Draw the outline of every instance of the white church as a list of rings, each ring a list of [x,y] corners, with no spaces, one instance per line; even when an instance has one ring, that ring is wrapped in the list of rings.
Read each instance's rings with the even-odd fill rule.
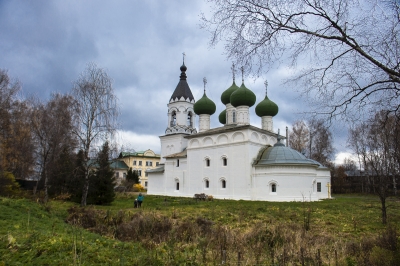
[[[235,83],[235,78],[233,74],[233,84],[221,94],[221,101],[227,108],[218,116],[222,127],[210,128],[210,117],[216,112],[216,104],[206,96],[206,91],[201,99],[196,102],[188,85],[186,73],[187,68],[183,61],[179,83],[168,102],[168,125],[164,135],[160,136],[161,146],[161,158],[159,167],[148,171],[148,190],[146,194],[185,197],[192,197],[196,194],[204,193],[218,199],[273,201],[314,201],[330,197],[330,170],[319,163],[284,145],[281,140],[286,138],[273,132],[273,118],[278,112],[278,106],[266,96],[255,106],[255,111],[261,120],[261,129],[250,124],[250,109],[256,102],[256,95],[244,85],[243,78],[240,88]],[[199,117],[198,131],[195,126],[196,115]]]

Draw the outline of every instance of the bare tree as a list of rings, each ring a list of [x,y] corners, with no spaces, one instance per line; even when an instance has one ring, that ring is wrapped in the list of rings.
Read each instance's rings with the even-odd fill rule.
[[[292,130],[289,134],[289,146],[293,149],[297,150],[301,153],[305,154],[308,147],[309,137],[310,135],[309,130],[306,124],[303,120],[296,120],[292,126]]]
[[[399,119],[395,116],[389,115],[387,111],[381,111],[371,118],[368,123],[361,123],[350,130],[350,135],[349,142],[354,151],[362,160],[362,167],[366,174],[367,178],[371,180],[370,185],[373,189],[373,192],[377,194],[381,202],[382,223],[386,224],[387,220],[387,211],[386,200],[391,195],[395,195],[397,185],[396,178],[398,178],[399,166],[396,155],[399,151],[397,150],[397,143],[400,136],[397,129],[400,125]]]
[[[16,178],[23,179],[30,176],[33,163],[33,157],[32,153],[33,147],[32,139],[29,124],[29,108],[24,100],[18,98],[18,93],[20,89],[20,85],[18,81],[10,78],[5,70],[0,70],[0,175],[3,173],[10,172]]]
[[[330,165],[332,156],[334,151],[332,143],[333,143],[333,137],[331,132],[327,126],[325,125],[324,121],[320,120],[312,119],[309,123],[310,136],[309,143],[309,158],[310,158],[319,162],[326,166]]]
[[[223,40],[228,58],[235,59],[238,63],[246,65],[256,76],[268,69],[268,64],[287,60],[289,65],[297,70],[292,81],[303,83],[302,94],[313,103],[314,112],[332,117],[342,115],[348,118],[356,118],[369,111],[373,112],[383,104],[390,112],[399,113],[400,57],[399,33],[400,27],[400,5],[398,0],[334,0],[330,1],[306,0],[208,0],[213,3],[211,17],[202,16],[203,25],[211,34],[211,46]]]
[[[78,139],[80,146],[84,153],[85,180],[82,195],[81,206],[86,206],[86,201],[89,188],[89,153],[92,145],[105,140],[113,134],[117,127],[117,120],[118,114],[117,101],[112,84],[111,79],[104,69],[98,68],[94,63],[90,63],[80,77],[74,84],[72,92],[75,99],[74,106],[74,113],[76,126],[74,132]]]
[[[54,166],[59,154],[60,154],[65,146],[69,146],[73,149],[76,145],[75,138],[72,133],[73,132],[72,115],[72,107],[73,99],[70,95],[52,94],[50,101],[46,103],[43,103],[38,100],[32,101],[32,109],[31,122],[32,132],[34,136],[36,149],[36,156],[37,168],[39,172],[38,176],[44,182],[45,202],[48,202],[48,194],[49,174]]]

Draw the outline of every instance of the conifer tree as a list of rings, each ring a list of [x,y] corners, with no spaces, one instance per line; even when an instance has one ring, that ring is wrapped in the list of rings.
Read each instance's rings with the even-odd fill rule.
[[[110,153],[110,148],[107,140],[103,145],[101,150],[98,154],[96,164],[96,168],[93,172],[93,175],[91,176],[88,194],[87,201],[88,204],[93,204],[102,205],[111,203],[115,197],[114,186],[115,188],[115,177],[114,172],[110,165],[109,155]]]

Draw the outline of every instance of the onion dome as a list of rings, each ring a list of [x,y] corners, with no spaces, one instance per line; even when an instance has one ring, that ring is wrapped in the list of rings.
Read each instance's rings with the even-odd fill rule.
[[[226,123],[226,109],[225,109],[220,113],[219,117],[219,121],[220,123],[225,125]]]
[[[238,89],[240,88],[235,84],[235,81],[233,81],[232,85],[226,90],[222,93],[221,98],[222,103],[225,105],[229,103],[230,103],[230,97],[232,93]]]
[[[256,97],[254,93],[250,90],[245,87],[244,83],[242,83],[241,87],[233,92],[230,97],[230,102],[234,107],[241,106],[248,106],[250,107],[254,105],[256,101]]]
[[[183,99],[190,102],[194,100],[194,98],[191,91],[189,86],[186,80],[187,78],[185,71],[186,73],[187,68],[184,63],[183,64],[180,68],[181,71],[180,80],[177,86],[170,99],[170,103],[172,101],[179,101],[183,96]]]
[[[275,116],[278,112],[278,106],[272,101],[266,95],[263,101],[262,101],[256,106],[255,110],[256,114],[260,117],[267,116]]]
[[[206,114],[210,115],[214,114],[216,110],[216,106],[214,102],[207,97],[205,92],[204,91],[203,97],[194,104],[193,109],[194,107],[194,111],[197,115]]]

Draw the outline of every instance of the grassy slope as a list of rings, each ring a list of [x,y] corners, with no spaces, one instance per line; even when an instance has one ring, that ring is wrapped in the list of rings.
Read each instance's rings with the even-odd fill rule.
[[[243,230],[260,222],[275,224],[293,222],[303,225],[304,215],[310,211],[310,232],[317,235],[329,235],[341,241],[357,241],[363,237],[377,236],[385,227],[381,224],[379,202],[376,197],[369,196],[343,195],[337,196],[335,200],[310,203],[291,202],[283,203],[216,200],[209,202],[196,202],[192,199],[176,198],[168,198],[153,196],[146,196],[142,210],[133,209],[133,195],[120,195],[112,205],[95,207],[116,213],[120,210],[125,210],[129,213],[142,212],[153,212],[177,219],[194,219],[198,217],[204,217],[216,223]],[[52,200],[47,206],[25,199],[14,199],[0,198],[0,265],[80,265],[107,264],[118,265],[122,264],[131,265],[142,265],[149,253],[138,243],[123,242],[102,236],[70,225],[64,222],[67,216],[67,209],[76,204]],[[388,212],[388,221],[399,229],[400,221],[400,202],[392,200]]]

